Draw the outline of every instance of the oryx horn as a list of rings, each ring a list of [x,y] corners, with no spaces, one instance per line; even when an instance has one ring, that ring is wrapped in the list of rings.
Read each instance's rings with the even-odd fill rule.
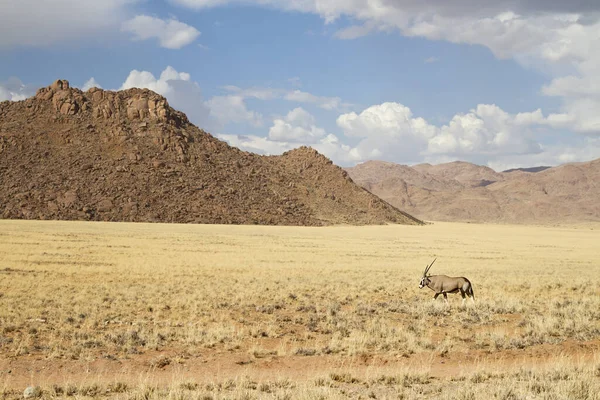
[[[424,276],[426,276],[429,271],[431,267],[437,259],[437,256],[432,262],[432,263],[427,266],[424,273]]]

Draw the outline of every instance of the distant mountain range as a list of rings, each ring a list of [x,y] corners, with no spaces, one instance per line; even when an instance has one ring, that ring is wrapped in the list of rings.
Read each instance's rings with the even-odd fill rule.
[[[437,165],[423,164],[409,166],[380,161],[370,161],[346,169],[354,181],[391,204],[419,218],[427,220],[546,224],[570,222],[600,221],[600,159],[588,162],[564,164],[556,167],[545,167],[521,168],[498,172],[487,167],[459,161]]]

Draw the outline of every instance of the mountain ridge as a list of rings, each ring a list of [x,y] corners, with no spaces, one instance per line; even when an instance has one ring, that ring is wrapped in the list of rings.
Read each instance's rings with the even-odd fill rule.
[[[355,184],[342,169],[313,149],[304,147],[287,152],[280,156],[261,156],[234,148],[190,123],[185,114],[171,108],[165,98],[147,89],[129,89],[122,91],[109,91],[93,88],[85,92],[70,87],[68,81],[58,80],[51,85],[38,90],[35,96],[22,101],[0,103],[0,218],[203,223],[291,225],[370,224],[400,223],[421,224],[419,220],[396,208]]]
[[[411,167],[387,162],[371,161],[346,169],[354,181],[389,202],[424,220],[544,224],[562,222],[577,222],[600,221],[600,205],[597,200],[600,195],[600,159],[596,159],[588,162],[564,164],[556,167],[519,169],[497,172],[487,167],[460,161],[436,165],[420,164]],[[430,184],[434,178],[437,185]]]

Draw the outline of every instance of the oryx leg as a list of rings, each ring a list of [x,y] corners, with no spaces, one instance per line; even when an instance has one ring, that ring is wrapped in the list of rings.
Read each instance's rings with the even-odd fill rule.
[[[466,298],[465,292],[461,287],[460,291],[462,298],[462,306],[466,305],[465,304]]]
[[[434,296],[433,300],[435,301],[436,300],[440,293],[436,293]]]
[[[445,292],[443,292],[443,294],[446,305],[450,305],[449,304],[447,297],[447,293]]]

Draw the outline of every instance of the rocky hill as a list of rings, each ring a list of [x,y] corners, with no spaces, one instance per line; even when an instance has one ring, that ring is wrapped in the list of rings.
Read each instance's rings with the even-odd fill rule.
[[[503,172],[497,172],[489,168],[464,162],[455,162],[437,165],[421,164],[412,167],[379,161],[371,161],[346,169],[354,181],[394,205],[424,220],[523,223],[545,224],[554,223],[568,223],[600,220],[600,159],[589,162],[568,164],[560,166],[510,170]]]
[[[184,114],[171,108],[165,98],[149,90],[136,89],[114,92],[93,88],[85,92],[69,87],[68,81],[58,80],[49,87],[40,89],[35,96],[24,101],[0,103],[0,218],[84,220],[299,225],[356,224],[378,224],[389,223],[416,224],[420,221],[397,209],[352,182],[346,172],[311,148],[300,148],[278,156],[260,156],[234,148],[192,125]]]

